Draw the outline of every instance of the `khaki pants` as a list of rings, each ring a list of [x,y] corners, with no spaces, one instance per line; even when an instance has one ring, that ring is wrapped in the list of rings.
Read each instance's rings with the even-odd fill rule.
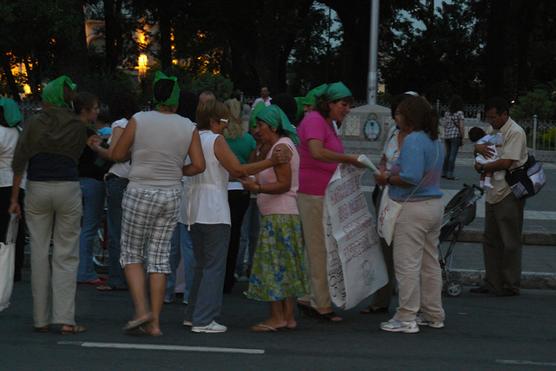
[[[316,308],[329,308],[331,305],[331,300],[329,292],[327,276],[327,256],[324,238],[323,211],[324,197],[298,193],[297,201],[303,230],[303,234],[305,242],[305,247],[307,267],[310,275],[311,291],[310,298],[300,298],[304,300],[310,299],[312,306]]]
[[[504,289],[515,293],[519,293],[521,274],[522,240],[522,231],[525,200],[517,200],[513,194],[510,194],[498,203],[494,204],[485,203],[485,227],[483,249],[486,275],[485,280],[487,285],[497,293],[503,293]]]
[[[414,321],[418,311],[421,310],[423,319],[431,321],[443,321],[445,316],[442,306],[442,279],[441,270],[438,259],[438,246],[443,210],[441,198],[415,202],[405,202],[396,224],[394,235],[393,254],[395,273],[398,282],[399,296],[399,306],[394,318],[401,321]]]
[[[79,182],[59,181],[28,181],[25,202],[25,212],[28,229],[30,234],[31,256],[31,278],[33,302],[33,314],[35,327],[41,327],[50,324],[75,324],[75,300],[77,271],[79,260],[79,246],[80,222],[82,211],[81,192]],[[49,260],[49,254],[51,237],[53,242],[52,257],[52,264]]]

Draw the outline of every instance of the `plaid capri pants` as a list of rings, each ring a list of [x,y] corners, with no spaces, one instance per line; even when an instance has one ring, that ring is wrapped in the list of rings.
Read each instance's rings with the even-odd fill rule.
[[[122,202],[122,220],[120,264],[124,267],[129,264],[144,264],[146,256],[148,273],[171,273],[169,259],[172,234],[177,224],[181,194],[181,189],[162,189],[140,188],[135,187],[126,189]]]

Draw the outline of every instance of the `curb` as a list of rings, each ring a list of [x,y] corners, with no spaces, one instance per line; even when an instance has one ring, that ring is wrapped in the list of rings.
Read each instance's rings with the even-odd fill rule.
[[[551,233],[531,231],[525,231],[522,235],[523,243],[524,245],[547,246],[552,246],[556,247],[556,233]],[[483,230],[477,229],[473,229],[469,228],[467,229],[463,229],[458,237],[458,242],[464,242],[483,243]]]
[[[556,290],[556,274],[552,273],[538,272],[522,272],[521,283],[521,289],[547,289]],[[465,286],[477,286],[483,283],[484,270],[474,270],[454,269],[450,271],[450,281],[456,281]]]

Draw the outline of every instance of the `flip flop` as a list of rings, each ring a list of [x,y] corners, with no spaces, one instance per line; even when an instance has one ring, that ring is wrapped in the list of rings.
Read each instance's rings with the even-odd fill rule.
[[[126,331],[127,336],[128,335],[135,336],[145,336],[158,337],[164,335],[161,331],[157,333],[153,333],[148,330],[145,326],[140,326],[134,330]]]
[[[309,317],[315,318],[319,318],[319,314],[317,310],[312,307],[312,306],[304,304],[300,302],[297,302],[297,306],[300,311],[305,315]]]
[[[64,328],[64,326],[61,327],[60,332],[61,335],[73,335],[85,332],[87,331],[87,328],[85,326],[79,325],[75,324],[77,325],[70,325],[68,330],[68,327]]]
[[[123,327],[123,331],[127,332],[132,331],[137,329],[143,325],[151,321],[152,317],[150,313],[146,316],[146,317],[138,319],[128,321],[126,325]]]
[[[360,313],[361,314],[368,315],[366,314],[371,314],[388,313],[388,308],[382,307],[375,307],[369,306],[366,308],[361,310]]]
[[[250,330],[254,332],[277,332],[278,330],[278,328],[273,327],[269,325],[267,325],[263,323],[259,323],[251,327]]]
[[[337,315],[334,311],[326,313],[320,313],[317,311],[319,319],[330,322],[334,322],[334,323],[343,321],[343,318]]]
[[[50,329],[49,330],[49,325],[45,325],[47,326],[38,327],[34,327],[33,330],[34,332],[41,333],[48,333]]]
[[[121,287],[113,286],[105,284],[101,284],[103,285],[96,286],[96,290],[104,292],[111,291],[125,291],[128,289],[125,287]]]
[[[78,284],[86,285],[99,286],[105,284],[106,281],[100,278],[95,278],[97,279],[86,281],[79,281]]]

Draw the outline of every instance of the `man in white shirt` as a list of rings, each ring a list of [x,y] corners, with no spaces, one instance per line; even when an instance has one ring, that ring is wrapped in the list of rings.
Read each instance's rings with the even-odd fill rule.
[[[268,88],[269,87],[263,86],[260,91],[260,97],[255,100],[252,105],[252,109],[253,108],[260,102],[262,102],[267,106],[271,105],[271,101],[272,99],[270,96],[270,92]]]

